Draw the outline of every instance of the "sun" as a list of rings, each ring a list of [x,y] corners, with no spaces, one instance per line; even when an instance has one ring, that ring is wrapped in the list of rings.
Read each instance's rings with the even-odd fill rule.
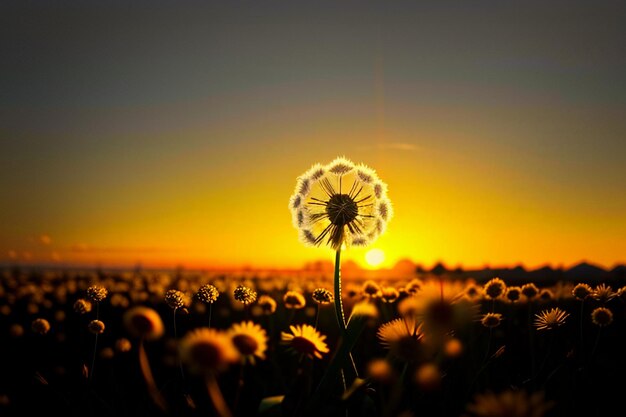
[[[380,265],[384,262],[385,258],[385,255],[382,249],[370,249],[365,255],[365,259],[368,266],[372,267],[376,267]]]

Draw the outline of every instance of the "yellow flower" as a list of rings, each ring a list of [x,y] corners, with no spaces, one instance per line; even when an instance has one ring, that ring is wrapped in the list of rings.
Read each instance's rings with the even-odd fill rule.
[[[300,292],[291,290],[285,293],[283,297],[283,301],[287,309],[301,309],[305,307],[306,301],[304,297]]]
[[[255,358],[265,359],[265,353],[267,349],[267,335],[265,331],[261,326],[250,321],[245,321],[243,322],[233,324],[228,333],[234,346],[238,351],[244,363],[248,362],[254,365],[255,363]]]
[[[485,327],[489,328],[493,328],[499,326],[502,320],[502,314],[498,313],[487,313],[482,317],[481,322],[481,324]]]
[[[271,315],[276,311],[277,305],[276,301],[272,297],[268,295],[261,295],[258,300],[257,305],[260,309],[260,313],[266,315]]]
[[[590,295],[591,295],[593,291],[592,289],[588,284],[584,283],[579,283],[574,287],[572,291],[572,295],[577,299],[582,301]]]
[[[240,359],[240,355],[230,339],[224,332],[204,327],[195,329],[186,334],[180,341],[180,353],[181,361],[186,364],[193,373],[203,374],[220,372],[224,370],[231,364],[236,362]]]
[[[321,334],[313,327],[304,323],[303,325],[290,325],[290,333],[285,332],[281,332],[281,343],[288,346],[289,350],[295,353],[308,356],[308,357],[321,359],[322,355],[329,352],[329,348],[325,342],[326,336]]]
[[[539,314],[535,314],[535,327],[539,330],[551,330],[556,328],[564,324],[566,319],[570,315],[557,307],[550,310],[544,310]]]
[[[392,207],[387,195],[386,185],[381,181],[373,170],[363,165],[356,165],[344,158],[338,158],[324,166],[316,164],[298,178],[295,191],[290,200],[289,204],[294,225],[300,232],[301,240],[307,245],[318,246],[325,243],[337,251],[344,245],[365,246],[375,240],[384,230],[392,215]]]
[[[155,340],[160,338],[164,332],[164,326],[161,318],[157,312],[149,307],[141,306],[135,306],[124,313],[123,318],[123,322],[126,329],[132,336],[142,339],[149,340]]]
[[[408,361],[416,361],[421,355],[421,339],[423,338],[422,325],[412,318],[399,318],[386,323],[380,326],[377,333],[377,336],[382,346],[399,358]]]
[[[506,285],[502,279],[498,278],[493,278],[487,282],[484,286],[484,296],[488,299],[497,299],[505,293],[506,289]]]

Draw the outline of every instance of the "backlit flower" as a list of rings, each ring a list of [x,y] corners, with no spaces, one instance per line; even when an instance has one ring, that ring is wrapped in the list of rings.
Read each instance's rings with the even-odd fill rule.
[[[165,294],[164,300],[169,307],[175,310],[184,307],[185,303],[185,298],[184,294],[180,291],[175,289],[169,289]]]
[[[297,291],[292,290],[286,292],[283,297],[283,301],[287,309],[301,309],[305,307],[306,301],[304,297],[301,293]]]
[[[498,313],[491,313],[491,312],[483,315],[481,319],[481,324],[485,327],[489,328],[493,328],[499,326],[502,320],[502,314]]]
[[[493,278],[487,282],[484,286],[484,296],[488,299],[497,299],[505,293],[506,289],[506,285],[502,279],[498,278]]]
[[[93,334],[101,334],[103,333],[105,329],[105,325],[102,321],[98,320],[93,320],[88,323],[88,330]]]
[[[233,324],[228,333],[233,344],[240,354],[243,361],[254,364],[256,358],[261,359],[265,359],[265,353],[267,349],[267,335],[265,331],[261,326],[250,321],[246,321]]]
[[[590,295],[591,295],[593,291],[592,289],[588,284],[584,283],[579,283],[574,287],[572,291],[572,295],[577,299],[582,301]]]
[[[46,319],[42,318],[38,318],[34,320],[33,320],[31,324],[31,328],[33,332],[42,335],[48,333],[51,327],[50,324]]]
[[[180,341],[180,355],[182,362],[186,364],[192,372],[200,374],[215,373],[225,370],[229,365],[238,361],[240,357],[239,353],[226,333],[213,329],[203,327],[195,329],[186,334]]]
[[[535,327],[539,330],[551,330],[556,328],[564,324],[566,319],[570,315],[556,307],[550,310],[544,310],[540,313],[535,315]]]
[[[380,326],[377,332],[377,336],[381,344],[384,348],[389,349],[392,354],[403,360],[412,361],[419,359],[422,352],[421,345],[421,339],[423,338],[422,325],[412,318],[399,318],[386,323]]]
[[[87,295],[89,299],[95,302],[100,302],[104,300],[108,294],[108,290],[104,287],[99,285],[94,285],[87,288]]]
[[[281,332],[281,343],[288,346],[289,350],[295,353],[307,356],[311,358],[316,358],[321,359],[322,355],[329,352],[329,348],[325,342],[326,336],[322,335],[313,327],[304,323],[303,325],[293,325],[289,326],[290,332]]]
[[[593,323],[599,327],[603,327],[607,326],[612,323],[613,319],[613,314],[611,310],[607,308],[603,307],[598,307],[592,311],[591,315]]]
[[[384,230],[392,215],[392,208],[386,192],[387,188],[374,171],[363,165],[356,165],[344,158],[338,158],[324,166],[316,164],[298,178],[294,193],[290,199],[289,205],[294,225],[300,232],[301,239],[305,244],[317,246],[325,243],[337,251],[344,245],[364,246],[374,241]]]
[[[155,340],[161,337],[164,332],[164,326],[161,318],[157,312],[149,307],[141,306],[135,306],[125,312],[123,316],[123,322],[126,329],[132,336],[142,339],[149,340]]]

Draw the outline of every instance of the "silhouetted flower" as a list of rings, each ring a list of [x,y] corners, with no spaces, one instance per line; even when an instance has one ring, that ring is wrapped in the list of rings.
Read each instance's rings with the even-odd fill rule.
[[[331,291],[328,290],[324,288],[318,288],[313,291],[312,296],[313,299],[316,303],[321,304],[329,304],[333,302],[334,301],[334,297]]]
[[[322,335],[313,327],[304,323],[303,325],[293,325],[289,326],[290,332],[281,332],[281,343],[288,346],[289,350],[295,353],[308,356],[308,357],[321,359],[322,355],[329,352],[329,348],[325,342],[326,336]]]
[[[592,322],[596,325],[600,327],[605,327],[611,324],[613,320],[613,314],[611,310],[607,308],[603,307],[598,307],[592,311],[591,315],[592,319]]]
[[[215,302],[219,296],[219,292],[216,287],[210,284],[205,284],[200,287],[196,293],[196,298],[205,303],[211,304]]]
[[[551,330],[556,328],[564,324],[566,319],[570,315],[557,307],[550,310],[544,310],[540,313],[535,315],[535,327],[539,330]]]

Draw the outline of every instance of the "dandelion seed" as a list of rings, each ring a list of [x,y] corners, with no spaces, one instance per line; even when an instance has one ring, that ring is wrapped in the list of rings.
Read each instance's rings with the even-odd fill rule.
[[[316,165],[299,178],[289,204],[294,225],[300,230],[300,238],[306,244],[316,246],[326,244],[336,250],[340,249],[344,244],[362,246],[372,243],[384,230],[386,224],[392,216],[392,207],[386,195],[386,188],[373,170],[361,165],[357,167],[350,161],[344,158],[338,158],[325,166]]]
[[[605,327],[611,324],[613,320],[613,314],[611,310],[607,308],[603,307],[598,307],[592,311],[591,315],[592,319],[592,322],[596,325],[600,327]]]
[[[564,324],[566,319],[569,315],[567,312],[563,311],[557,307],[550,310],[544,310],[538,314],[535,314],[535,327],[539,330],[552,330]]]
[[[316,288],[312,293],[312,297],[315,302],[322,305],[325,304],[329,304],[333,302],[334,298],[332,292],[324,288]]]
[[[228,334],[230,337],[233,344],[238,351],[244,363],[248,362],[254,365],[256,358],[261,359],[265,359],[265,353],[267,349],[267,343],[268,339],[265,331],[261,326],[250,321],[246,321],[241,323],[236,323],[228,330]]]
[[[329,352],[329,348],[325,342],[326,336],[321,334],[313,327],[304,323],[303,325],[291,325],[289,328],[291,333],[285,332],[281,332],[281,343],[287,346],[291,352],[313,358],[321,359],[323,355]]]
[[[210,374],[224,371],[231,364],[235,363],[240,359],[240,355],[234,346],[231,340],[224,332],[213,329],[205,328],[197,328],[186,334],[180,341],[180,355],[182,362],[187,364],[191,372],[199,374]]]

